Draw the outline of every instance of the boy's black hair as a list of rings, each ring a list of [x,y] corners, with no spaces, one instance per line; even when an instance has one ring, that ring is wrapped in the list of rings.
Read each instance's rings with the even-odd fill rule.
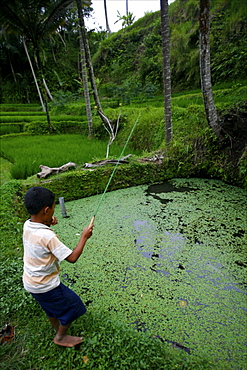
[[[42,209],[42,208],[47,207],[47,206],[51,208],[54,203],[55,199],[55,195],[49,190],[43,187],[33,187],[29,189],[25,195],[24,202],[27,209],[30,215],[35,215],[39,213]]]

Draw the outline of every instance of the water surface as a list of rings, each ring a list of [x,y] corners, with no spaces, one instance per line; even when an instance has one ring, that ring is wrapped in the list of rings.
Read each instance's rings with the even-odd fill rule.
[[[88,242],[80,259],[75,265],[62,262],[62,274],[66,283],[73,285],[73,289],[79,294],[90,309],[108,312],[112,319],[121,320],[136,329],[192,354],[210,355],[214,361],[227,361],[229,368],[243,369],[246,362],[247,293],[246,284],[246,253],[247,237],[246,214],[246,191],[214,180],[198,179],[173,179],[166,183],[134,187],[107,193],[96,216],[94,234]],[[54,228],[61,239],[70,247],[74,247],[78,241],[78,235],[89,222],[100,199],[100,195],[66,203],[67,212],[71,218],[63,219],[58,205],[56,212],[60,223]]]

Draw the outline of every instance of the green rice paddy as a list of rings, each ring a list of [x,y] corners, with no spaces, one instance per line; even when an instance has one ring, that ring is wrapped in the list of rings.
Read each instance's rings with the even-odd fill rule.
[[[12,178],[17,179],[24,179],[41,171],[40,170],[39,166],[43,165],[51,167],[58,167],[69,162],[73,162],[81,166],[85,163],[104,158],[106,154],[106,150],[107,142],[96,139],[88,139],[88,138],[78,134],[66,134],[62,135],[28,136],[5,137],[1,139],[1,156],[13,164],[10,169]],[[114,143],[110,147],[110,156],[115,156],[117,159],[123,149]]]

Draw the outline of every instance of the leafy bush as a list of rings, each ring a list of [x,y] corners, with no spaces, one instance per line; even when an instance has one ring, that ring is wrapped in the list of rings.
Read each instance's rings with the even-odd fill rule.
[[[36,121],[29,123],[25,124],[24,131],[24,132],[31,133],[37,135],[42,135],[51,133],[56,134],[74,133],[79,133],[83,135],[87,135],[88,133],[88,125],[87,121],[85,121],[81,120],[81,121],[67,119],[69,118],[68,116],[66,120],[57,121],[53,120],[51,122],[51,129],[49,126],[47,122],[48,121]],[[82,119],[84,118],[83,116]]]
[[[102,105],[107,108],[107,107],[116,108],[122,105],[124,106],[129,104],[138,99],[139,104],[144,100],[148,100],[153,99],[158,89],[149,81],[145,86],[140,83],[132,79],[130,80],[126,80],[123,84],[119,86],[118,84],[114,83],[109,83],[103,84],[100,88],[100,93],[105,96],[116,100],[104,100]]]
[[[6,259],[1,267],[0,274],[0,278],[2,283],[0,287],[1,288],[0,305],[0,309],[2,317],[0,322],[7,322],[10,316],[19,310],[25,308],[27,304],[31,302],[31,298],[30,294],[23,289],[22,276],[23,270],[23,266],[22,255],[17,258],[13,259]],[[20,250],[22,250],[22,242],[20,237]]]
[[[81,100],[82,101],[74,102],[69,102],[67,101],[63,104],[58,105],[56,104],[51,103],[50,106],[50,111],[52,116],[64,115],[75,116],[85,116],[86,114],[86,112],[85,101]]]
[[[1,203],[0,216],[1,214],[0,222],[0,226],[2,230],[7,231],[11,229],[12,236],[11,241],[2,239],[1,240],[2,246],[4,251],[8,250],[9,246],[13,247],[12,243],[18,233],[20,233],[19,220],[19,216],[23,213],[19,211],[23,208],[20,208],[20,203],[22,203],[22,183],[17,180],[13,180],[1,186],[1,200],[0,198]],[[14,208],[10,210],[10,204],[14,204]],[[13,245],[18,245],[20,241],[16,241],[18,242]],[[11,248],[10,251],[11,252],[13,248]]]

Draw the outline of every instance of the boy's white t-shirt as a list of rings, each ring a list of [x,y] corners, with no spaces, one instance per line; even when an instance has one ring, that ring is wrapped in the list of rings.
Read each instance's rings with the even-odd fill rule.
[[[28,220],[24,223],[23,234],[24,258],[23,256],[24,265],[23,280],[24,288],[31,293],[44,293],[57,287],[60,283],[59,275],[60,267],[60,262],[68,257],[73,251],[70,249],[61,242],[53,231],[47,226],[43,224],[34,222]]]

